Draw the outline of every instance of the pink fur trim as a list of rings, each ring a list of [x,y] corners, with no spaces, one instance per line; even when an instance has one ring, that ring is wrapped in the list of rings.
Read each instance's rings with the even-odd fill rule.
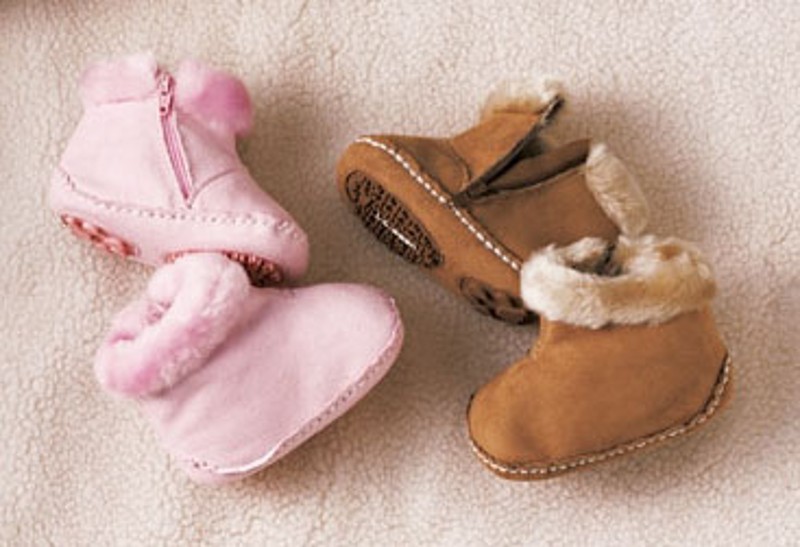
[[[153,55],[148,53],[140,53],[117,59],[98,62],[91,65],[83,72],[79,84],[80,95],[85,108],[111,102],[116,102],[139,99],[152,93],[156,87],[156,75],[158,67]]]
[[[211,125],[237,135],[248,133],[252,124],[252,108],[250,98],[246,88],[240,80],[227,73],[213,69],[195,60],[187,60],[182,62],[176,74],[176,94],[177,104],[180,109]]]
[[[96,354],[95,373],[100,383],[108,390],[130,396],[138,396],[155,394],[174,385],[189,374],[204,365],[213,351],[221,344],[239,320],[242,305],[251,290],[247,276],[241,266],[221,255],[197,253],[180,257],[172,264],[162,267],[151,278],[145,295],[125,308],[116,318],[109,333]]]

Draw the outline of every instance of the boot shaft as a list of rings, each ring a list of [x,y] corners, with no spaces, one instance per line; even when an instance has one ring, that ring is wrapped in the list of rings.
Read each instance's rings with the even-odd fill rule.
[[[255,285],[273,284],[302,275],[307,268],[309,249],[306,235],[289,213],[259,187],[237,156],[235,138],[249,129],[252,119],[250,100],[242,81],[192,60],[182,62],[174,76],[158,66],[151,55],[135,55],[121,59],[92,65],[84,72],[79,88],[85,111],[53,176],[49,197],[50,206],[76,234],[104,248],[146,264],[160,265],[186,253],[202,251],[221,253],[243,264]]]
[[[708,306],[716,288],[708,264],[694,247],[677,239],[648,236],[636,239],[621,238],[614,244],[590,238],[562,248],[549,247],[529,259],[522,270],[522,294],[526,304],[540,315],[540,334],[530,352],[485,386],[474,396],[469,413],[470,432],[478,455],[492,468],[509,478],[542,478],[631,452],[692,430],[713,415],[728,395],[729,372],[727,353]]]
[[[231,177],[241,177],[244,169],[236,153],[235,136],[249,129],[252,114],[248,94],[239,80],[193,61],[183,62],[174,76],[159,67],[150,55],[135,55],[123,59],[91,66],[81,78],[80,89],[84,113],[62,157],[61,168],[88,186],[97,197],[122,200],[142,205],[174,207],[189,206],[209,184],[219,182]]]
[[[191,477],[201,482],[223,482],[241,478],[277,461],[350,408],[382,379],[400,353],[404,330],[395,304],[387,294],[368,286],[351,284],[325,284],[299,288],[252,288],[239,265],[217,254],[194,253],[157,270],[144,293],[118,315],[95,357],[95,372],[101,384],[112,393],[134,400],[152,424],[161,442]]]
[[[514,112],[500,111],[491,111],[476,125],[452,137],[440,138],[399,135],[386,135],[379,137],[398,149],[406,150],[415,160],[423,171],[433,177],[452,195],[456,195],[480,181],[493,178],[517,158],[541,152],[543,145],[540,136],[541,131],[551,122],[561,103],[561,98],[555,95],[547,103],[537,104],[535,110]]]

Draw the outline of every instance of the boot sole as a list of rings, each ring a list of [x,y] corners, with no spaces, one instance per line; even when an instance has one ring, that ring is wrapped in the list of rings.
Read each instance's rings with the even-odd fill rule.
[[[435,268],[441,265],[444,260],[440,250],[418,220],[403,203],[390,193],[380,184],[359,171],[354,171],[347,175],[345,183],[345,193],[351,204],[353,212],[359,217],[366,228],[371,231],[376,238],[393,252],[408,262],[426,268]]]
[[[111,234],[104,229],[83,219],[63,213],[60,217],[62,223],[78,238],[89,242],[99,249],[114,255],[126,258],[131,258],[138,255],[138,249],[130,243],[122,239]]]
[[[438,276],[446,276],[442,269],[447,259],[442,248],[424,226],[423,222],[411,210],[402,199],[390,191],[376,179],[359,170],[350,170],[340,178],[340,187],[353,212],[373,235],[390,250],[408,262],[423,268]],[[455,277],[455,286],[462,297],[480,313],[511,324],[525,324],[535,320],[535,314],[525,308],[521,299],[487,282],[468,275]]]
[[[479,312],[505,322],[517,325],[527,324],[535,321],[536,315],[525,307],[521,299],[506,292],[499,290],[470,277],[465,277],[460,279],[459,286],[462,295]]]
[[[502,478],[521,481],[540,480],[557,477],[566,473],[616,459],[617,457],[660,446],[665,442],[695,431],[716,415],[728,404],[732,395],[733,384],[731,358],[726,356],[710,396],[701,410],[687,421],[681,424],[603,451],[585,454],[573,459],[543,464],[508,463],[493,457],[483,450],[470,435],[471,448],[480,461],[491,471]]]
[[[63,224],[78,238],[89,242],[97,248],[113,255],[124,258],[135,259],[139,254],[137,247],[131,243],[113,234],[107,230],[82,218],[67,214],[61,214],[60,218]],[[282,282],[283,276],[278,266],[268,260],[248,254],[234,251],[188,251],[171,253],[162,258],[164,263],[170,263],[180,256],[193,252],[219,252],[239,264],[245,269],[252,284],[257,287],[271,286]]]

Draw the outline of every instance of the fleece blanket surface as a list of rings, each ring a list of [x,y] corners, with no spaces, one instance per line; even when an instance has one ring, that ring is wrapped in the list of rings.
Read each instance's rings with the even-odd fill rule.
[[[597,0],[593,2],[304,0],[194,2],[179,0],[3,1],[0,5],[0,173],[0,286],[3,292],[0,322],[0,545],[795,545],[800,544],[800,358],[799,348],[800,192],[800,6],[797,2]],[[448,135],[472,125],[489,90],[498,82],[544,76],[563,80],[570,101],[553,133],[560,138],[593,137],[602,140],[636,172],[653,208],[651,230],[696,241],[714,264],[720,287],[713,307],[734,359],[735,398],[729,409],[701,431],[656,450],[546,482],[508,483],[487,472],[469,450],[464,417],[469,395],[529,349],[536,327],[511,327],[479,315],[377,243],[340,202],[334,183],[335,161],[352,138],[373,132]],[[94,353],[113,315],[144,288],[151,269],[102,254],[71,236],[45,206],[49,176],[81,113],[75,80],[86,63],[138,51],[152,51],[166,67],[192,56],[241,76],[251,92],[255,109],[255,129],[239,149],[258,182],[291,212],[309,233],[313,260],[306,282],[353,281],[379,285],[396,297],[407,326],[407,340],[399,361],[382,383],[354,409],[281,462],[244,482],[218,488],[195,486],[170,461],[133,405],[103,395],[90,370]]]

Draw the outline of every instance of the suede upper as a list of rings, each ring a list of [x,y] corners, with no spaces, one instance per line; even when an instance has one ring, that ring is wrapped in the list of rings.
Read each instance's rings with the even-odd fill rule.
[[[249,285],[239,265],[218,255],[200,253],[183,257],[157,271],[146,292],[119,315],[97,353],[95,369],[101,383],[113,393],[134,398],[153,425],[164,446],[193,479],[203,482],[220,482],[244,477],[278,460],[351,407],[383,377],[399,354],[404,331],[394,302],[381,291],[362,285],[330,284],[298,289],[258,289]]]
[[[470,436],[479,447],[498,460],[510,464],[538,464],[544,466],[571,460],[579,456],[603,451],[685,422],[700,412],[712,393],[727,351],[718,336],[710,311],[706,310],[684,314],[658,326],[615,326],[594,330],[541,319],[539,338],[531,352],[478,391],[471,404],[469,415]]]
[[[714,283],[704,259],[692,245],[677,239],[648,236],[637,238],[621,238],[614,244],[590,237],[563,248],[552,246],[533,255],[523,267],[523,297],[540,316],[539,336],[530,352],[476,392],[468,412],[469,432],[478,455],[495,471],[508,478],[540,478],[631,451],[684,432],[704,422],[727,397],[728,370],[727,353],[708,306]]]
[[[625,168],[600,145],[579,141],[560,147],[549,147],[538,135],[556,112],[561,99],[556,95],[548,95],[548,102],[534,101],[529,112],[499,106],[489,110],[479,124],[451,138],[432,138],[390,135],[362,137],[347,149],[337,165],[337,179],[344,198],[360,201],[356,211],[381,240],[393,240],[387,231],[402,234],[388,244],[401,254],[412,255],[430,246],[441,259],[427,270],[449,289],[481,306],[485,300],[491,314],[511,322],[530,321],[532,314],[525,310],[520,299],[519,273],[523,260],[536,250],[550,244],[567,244],[586,236],[613,238],[626,229],[635,234],[644,228],[648,211],[637,185]],[[368,181],[372,196],[360,191],[357,197],[348,186],[353,176]],[[390,197],[378,197],[382,191]]]
[[[61,158],[51,183],[50,205],[59,214],[82,219],[131,244],[135,259],[157,265],[180,253],[201,250],[243,253],[277,264],[289,278],[300,276],[308,266],[308,237],[287,212],[258,186],[238,157],[235,147],[236,135],[248,130],[253,116],[248,94],[240,80],[194,61],[184,61],[174,76],[158,67],[151,55],[136,55],[90,66],[82,76],[80,88],[85,111]]]

